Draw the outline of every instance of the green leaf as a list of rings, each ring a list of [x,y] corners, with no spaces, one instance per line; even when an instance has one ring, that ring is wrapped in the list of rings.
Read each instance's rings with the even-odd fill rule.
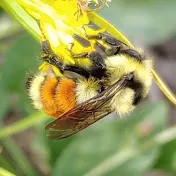
[[[171,172],[175,173],[176,171],[176,140],[172,141],[168,143],[163,146],[162,146],[160,155],[155,166],[156,169],[161,169],[167,172]]]
[[[0,106],[1,104],[0,109],[0,120],[4,118],[10,106],[8,96],[10,95],[5,91],[7,90],[4,90],[0,85],[0,98],[1,96],[0,102]],[[1,84],[1,80],[0,82]]]
[[[15,176],[15,175],[6,170],[1,167],[0,168],[0,175],[3,176]]]
[[[39,63],[39,59],[40,53],[39,55],[40,48],[39,43],[38,43],[30,36],[25,34],[19,38],[7,52],[4,57],[4,63],[2,67],[1,68],[1,73],[0,88],[4,90],[8,96],[6,98],[13,98],[10,96],[14,96],[15,94],[20,95],[19,100],[20,107],[24,107],[30,104],[26,93],[25,82],[27,77],[27,73],[33,70],[36,72],[40,62]],[[4,102],[4,99],[0,99],[0,104]],[[24,103],[27,102],[26,104]]]
[[[15,173],[12,162],[11,162],[9,157],[7,157],[3,152],[1,153],[0,154],[0,166],[4,168],[5,169],[9,170],[11,172]]]
[[[27,157],[23,152],[19,146],[18,148],[18,146],[14,141],[14,140],[8,137],[5,138],[5,139],[1,141],[4,147],[8,152],[11,157],[13,162],[15,162],[15,170],[17,171],[21,170],[26,176],[37,176],[37,174],[35,170],[31,165]]]
[[[2,26],[0,29],[0,43],[1,43],[0,46],[0,47],[4,45],[7,45],[7,41],[8,43],[7,39],[6,42],[2,42],[1,41],[4,41],[2,40],[6,41],[4,39],[6,39],[11,36],[15,37],[14,36],[14,34],[16,34],[22,31],[23,31],[19,23],[13,19],[9,18],[4,12],[4,14],[0,16],[0,23]]]
[[[39,28],[36,21],[29,15],[24,11],[22,7],[18,4],[16,0],[1,0],[0,3],[0,4],[4,9],[5,10],[13,17],[20,22],[21,26],[22,24],[24,28],[38,40],[39,40],[40,32]]]
[[[4,88],[8,91],[15,92],[19,92],[24,91],[24,87],[21,85],[24,85],[27,72],[31,70],[37,69],[37,68],[39,64],[39,59],[40,53],[39,55],[40,48],[39,43],[36,42],[31,36],[27,35],[23,35],[18,39],[5,55],[5,62],[1,71],[2,73],[1,78],[2,76],[1,83],[2,83]]]
[[[50,161],[52,168],[53,168],[57,160],[65,150],[67,147],[71,142],[72,141],[74,140],[74,137],[69,138],[64,140],[59,141],[55,140],[52,140],[46,139],[46,142],[48,146],[49,151]]]
[[[73,175],[71,176],[88,175],[119,175],[128,176],[133,175],[137,176],[140,175],[149,168],[150,168],[158,155],[158,149],[154,147],[147,151],[146,148],[150,147],[150,141],[152,136],[163,129],[165,125],[165,119],[167,111],[167,107],[163,104],[152,104],[150,105],[146,105],[140,108],[129,117],[125,119],[118,119],[105,120],[97,123],[88,129],[85,130],[76,136],[76,139],[71,143],[58,160],[55,168],[53,172],[53,176],[59,175],[66,176]],[[143,143],[147,143],[142,148],[140,147]],[[149,126],[145,130],[145,125]],[[91,174],[95,172],[97,174]]]
[[[48,157],[49,161],[50,164],[52,168],[53,168],[55,164],[57,159],[59,158],[62,153],[71,142],[72,141],[74,140],[74,137],[71,137],[67,139],[63,140],[49,140],[46,136],[46,131],[44,130],[39,130],[40,136],[40,141],[38,141],[40,146],[41,142],[41,140],[44,145],[47,152]],[[45,126],[51,122],[51,119],[46,122],[45,121],[45,125],[41,124],[43,125],[39,128],[43,129],[43,126]]]
[[[104,17],[113,24],[123,33],[130,39],[134,39],[135,41],[139,39],[143,41],[148,44],[157,44],[168,39],[170,37],[175,35],[176,27],[176,23],[174,23],[176,14],[176,1],[174,0],[167,1],[165,0],[149,0],[145,1],[137,0],[130,1],[132,0],[119,0],[117,1],[115,0],[110,3],[109,4],[110,8],[105,8],[101,11],[101,15]]]
[[[47,120],[47,116],[44,114],[40,112],[36,112],[38,113],[34,113],[26,117],[25,118],[14,123],[1,129],[0,127],[0,139],[3,138],[8,137],[8,136],[16,134],[33,126],[43,122]]]

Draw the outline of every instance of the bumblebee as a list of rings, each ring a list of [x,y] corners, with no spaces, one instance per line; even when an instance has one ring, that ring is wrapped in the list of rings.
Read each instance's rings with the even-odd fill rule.
[[[153,63],[151,59],[145,57],[128,44],[119,38],[117,38],[113,31],[100,33],[94,35],[86,35],[88,41],[94,40],[95,46],[95,51],[92,51],[78,54],[74,54],[71,47],[70,52],[75,60],[87,57],[91,63],[91,67],[84,68],[79,65],[66,65],[62,63],[58,56],[53,53],[47,41],[42,42],[42,59],[51,65],[45,72],[41,72],[28,78],[26,85],[28,90],[28,94],[32,101],[35,108],[43,111],[50,116],[51,116],[57,119],[55,121],[46,126],[47,134],[50,139],[60,139],[68,137],[78,132],[94,123],[112,112],[115,112],[121,116],[129,114],[147,95],[151,86],[153,77],[166,95],[172,102],[176,104],[176,100],[155,73],[153,69]],[[59,78],[52,67],[53,66],[60,70],[63,76]]]
[[[91,61],[92,59],[94,67],[91,69],[84,69],[78,66],[67,66],[61,64],[54,54],[50,55],[50,57],[42,58],[62,71],[64,77],[58,78],[50,68],[47,72],[30,77],[27,82],[27,88],[30,96],[36,109],[42,110],[47,114],[58,119],[47,127],[49,138],[62,138],[67,137],[79,131],[112,112],[116,112],[121,116],[130,113],[135,107],[147,94],[152,82],[152,61],[144,59],[141,55],[134,50],[130,49],[123,50],[119,50],[118,54],[112,53],[112,56],[105,57],[99,52],[86,53]],[[44,43],[43,46],[43,52],[51,52],[48,44]],[[106,50],[103,50],[102,46],[97,45],[96,47],[106,55]],[[121,47],[118,42],[118,48]],[[82,56],[73,56],[76,57],[84,57]]]

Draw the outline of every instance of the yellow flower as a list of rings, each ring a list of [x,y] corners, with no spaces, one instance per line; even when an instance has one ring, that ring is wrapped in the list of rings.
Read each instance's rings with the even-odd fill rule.
[[[90,64],[90,59],[83,58],[77,59],[73,59],[71,52],[78,54],[86,52],[90,52],[95,50],[94,46],[96,41],[91,39],[91,40],[86,37],[89,35],[96,35],[103,32],[109,32],[112,36],[125,43],[130,47],[134,48],[132,44],[113,26],[105,20],[95,13],[91,12],[101,9],[107,2],[110,2],[110,0],[101,0],[102,4],[99,7],[91,9],[88,8],[89,3],[93,2],[98,5],[98,0],[17,0],[29,14],[39,21],[42,34],[42,40],[48,40],[52,50],[57,56],[61,60],[65,63],[74,64],[84,67],[89,67],[91,63]],[[176,102],[175,97],[170,91],[157,74],[154,69],[152,70],[153,78],[160,88],[169,99],[174,103]],[[89,46],[86,47],[80,44],[75,38],[75,36],[81,37],[89,42]],[[58,76],[61,76],[61,74],[57,68],[53,67],[53,69]],[[46,63],[41,66],[41,70],[46,70],[48,66]],[[91,23],[94,23],[99,29],[91,29]],[[72,48],[72,51],[69,50]]]
[[[82,45],[75,39],[75,35],[87,40],[86,35],[87,34],[95,35],[106,30],[103,27],[96,31],[87,26],[90,23],[91,9],[88,8],[88,4],[94,2],[92,3],[99,4],[98,0],[51,0],[18,0],[19,4],[34,18],[38,21],[42,32],[41,40],[48,40],[52,50],[58,57],[61,60],[66,64],[75,64],[75,62],[80,65],[87,67],[91,64],[87,58],[79,59],[74,59],[71,54],[70,49],[76,54],[93,51],[95,50],[94,45],[94,40],[90,41],[90,46],[86,47]],[[106,4],[107,0],[105,0],[97,7],[92,10],[98,10],[102,8]],[[44,70],[47,64],[40,66],[41,70]]]
[[[40,26],[43,34],[44,36],[49,42],[54,53],[59,56],[64,58],[66,61],[67,59],[71,62],[74,62],[70,59],[68,55],[69,53],[64,49],[71,43],[73,43],[73,37],[72,37],[75,33],[81,36],[81,32],[80,28],[82,24],[83,25],[88,24],[88,19],[86,14],[83,14],[78,20],[74,14],[77,12],[77,2],[72,0],[68,1],[59,0],[55,1],[45,1],[37,0],[39,1],[31,0],[18,0],[23,7],[24,7],[26,11],[38,21],[40,22]]]
[[[40,22],[40,27],[44,36],[49,42],[54,53],[62,58],[67,61],[67,60],[72,63],[74,62],[70,55],[70,54],[67,49],[70,44],[74,43],[74,40],[73,35],[76,35],[75,34],[80,36],[85,37],[83,26],[88,24],[89,20],[86,12],[77,17],[77,14],[79,10],[79,2],[83,3],[84,0],[36,0],[18,0],[19,3],[24,7],[27,12],[37,20]],[[78,46],[79,52],[83,52],[86,48],[79,48]],[[92,46],[89,48],[85,50],[93,50]],[[97,4],[97,0],[93,0],[96,2]]]

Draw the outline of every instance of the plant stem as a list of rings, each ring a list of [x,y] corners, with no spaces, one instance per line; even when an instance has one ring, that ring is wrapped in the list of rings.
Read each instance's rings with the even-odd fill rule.
[[[7,137],[5,137],[7,138],[2,141],[3,146],[7,149],[10,155],[16,164],[14,165],[16,165],[16,169],[21,169],[24,174],[24,175],[31,176],[31,175],[33,176],[37,176],[37,175],[36,171],[32,168],[30,163],[29,162],[27,158],[24,154],[23,152],[16,144],[11,138]]]
[[[0,130],[0,139],[8,136],[13,135],[31,127],[42,122],[46,121],[47,119],[46,115],[40,112],[37,112],[37,113],[30,115],[29,116],[24,118],[25,119],[20,120],[17,122],[4,128]]]

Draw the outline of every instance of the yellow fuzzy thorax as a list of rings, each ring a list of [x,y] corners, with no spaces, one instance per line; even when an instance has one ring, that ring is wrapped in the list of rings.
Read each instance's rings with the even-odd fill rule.
[[[135,59],[125,55],[117,55],[119,56],[108,57],[105,61],[105,62],[107,69],[107,74],[109,75],[109,79],[106,84],[107,84],[107,86],[111,85],[124,76],[130,73],[133,73],[134,77],[135,80],[140,82],[143,86],[143,99],[148,94],[150,87],[152,83],[152,61],[150,60],[145,60],[140,62]],[[133,103],[135,94],[135,91],[139,91],[137,90],[133,90],[129,88],[125,88],[120,91],[112,98],[111,103],[110,102],[112,111],[116,112],[117,113],[121,116],[128,114],[132,111],[134,110],[135,106]]]
[[[152,69],[153,63],[152,65],[152,60],[145,60],[141,62],[140,62],[135,59],[125,55],[119,55],[115,56],[109,57],[105,59],[105,63],[107,68],[107,73],[111,75],[111,78],[107,84],[110,85],[111,85],[125,75],[126,75],[133,72],[134,74],[135,79],[136,79],[143,83],[145,88],[146,88],[146,92],[147,94],[147,90],[150,86],[152,81]]]

